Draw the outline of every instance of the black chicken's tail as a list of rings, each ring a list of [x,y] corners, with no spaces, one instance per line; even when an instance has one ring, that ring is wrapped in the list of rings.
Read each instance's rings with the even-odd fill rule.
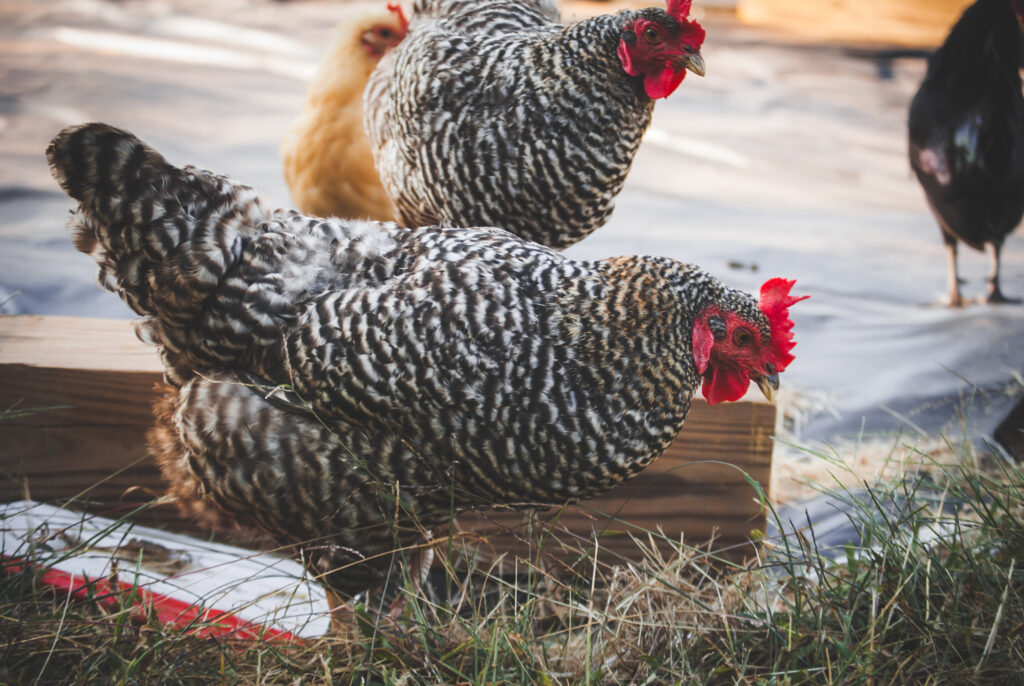
[[[160,345],[170,373],[185,354],[186,340],[208,297],[221,287],[225,274],[238,260],[245,241],[268,217],[254,190],[224,177],[191,167],[178,168],[168,163],[159,153],[128,132],[103,124],[87,124],[64,129],[51,141],[46,154],[53,174],[63,189],[80,204],[69,222],[77,249],[92,256],[97,263],[99,285],[120,295],[133,310],[146,317],[138,328],[140,337]]]

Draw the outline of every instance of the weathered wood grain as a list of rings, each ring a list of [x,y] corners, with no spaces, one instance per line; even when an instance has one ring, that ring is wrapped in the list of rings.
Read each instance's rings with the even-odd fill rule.
[[[951,27],[973,0],[904,0],[897,2],[889,0],[739,0],[737,11],[739,18],[747,24],[772,27],[816,40],[831,41],[837,40],[863,43],[929,47],[936,47],[942,43]]]
[[[0,421],[0,498],[11,500],[26,496],[45,501],[75,500],[75,504],[109,515],[126,512],[162,494],[165,486],[145,444],[155,386],[161,379],[161,368],[154,350],[135,339],[128,321],[26,316],[0,316],[0,413],[7,413]],[[764,516],[747,477],[768,488],[776,408],[749,397],[740,402],[712,407],[697,399],[683,430],[666,454],[633,480],[603,496],[564,509],[557,524],[572,533],[559,534],[568,547],[591,540],[598,531],[602,549],[614,560],[617,556],[636,558],[638,551],[625,532],[662,531],[667,537],[699,544],[716,535],[719,547],[743,546],[754,529],[764,529]],[[531,554],[532,540],[522,526],[526,513],[508,511],[464,514],[458,526],[486,534],[491,550]],[[164,506],[138,514],[139,523],[195,532],[195,526],[179,518],[172,507]],[[538,522],[551,519],[558,510],[537,513]],[[550,544],[556,556],[569,554]]]

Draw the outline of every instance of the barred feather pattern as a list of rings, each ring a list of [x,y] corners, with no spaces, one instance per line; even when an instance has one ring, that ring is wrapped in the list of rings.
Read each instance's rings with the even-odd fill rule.
[[[220,526],[231,524],[268,533],[283,545],[295,545],[312,572],[345,596],[382,582],[391,558],[386,553],[447,521],[452,512],[498,506],[562,503],[597,494],[634,475],[664,451],[684,422],[698,379],[691,344],[694,318],[711,305],[738,313],[770,335],[769,324],[752,295],[729,289],[696,267],[664,258],[629,256],[591,262],[577,261],[499,229],[440,228],[403,229],[392,224],[312,218],[263,210],[251,189],[197,169],[177,169],[130,134],[99,124],[61,132],[47,152],[56,178],[80,204],[72,220],[78,247],[98,261],[102,284],[118,293],[145,317],[143,328],[164,352],[171,388],[158,406],[150,445],[184,510]]]
[[[368,83],[364,98],[367,130],[378,171],[403,225],[414,227],[436,224],[454,226],[499,226],[525,238],[560,250],[580,240],[607,221],[652,116],[654,102],[644,93],[642,78],[625,74],[616,50],[627,21],[646,15],[674,25],[675,21],[663,10],[654,8],[593,17],[566,27],[555,23],[551,12],[528,1],[428,0],[415,5],[407,38],[379,64]]]
[[[415,0],[412,15],[414,21],[427,18],[444,21],[446,27],[471,33],[486,33],[494,35],[532,29],[559,22],[560,16],[558,9],[552,0],[494,0],[484,3],[474,0]]]

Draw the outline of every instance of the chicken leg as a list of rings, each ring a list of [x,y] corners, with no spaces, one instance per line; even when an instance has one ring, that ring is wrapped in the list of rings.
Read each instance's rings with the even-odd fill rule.
[[[1010,298],[1004,295],[1001,290],[999,281],[1000,273],[1000,264],[1002,241],[993,241],[990,245],[990,253],[992,260],[992,269],[989,277],[986,301],[991,304],[1016,304],[1021,302],[1021,299]]]
[[[957,240],[945,232],[943,232],[948,260],[948,296],[945,304],[951,307],[962,307],[964,304],[959,288],[960,282],[958,271],[957,258]]]

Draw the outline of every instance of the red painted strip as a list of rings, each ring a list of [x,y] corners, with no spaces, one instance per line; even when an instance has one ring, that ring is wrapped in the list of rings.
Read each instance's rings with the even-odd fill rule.
[[[191,634],[202,637],[226,637],[254,640],[260,639],[274,641],[303,642],[299,638],[289,632],[265,627],[239,618],[231,613],[210,608],[202,609],[176,598],[158,593],[118,580],[115,587],[111,586],[109,578],[91,580],[85,577],[50,568],[42,572],[40,582],[59,589],[78,599],[92,598],[107,608],[116,608],[120,601],[127,601],[134,592],[133,613],[138,619],[144,619],[152,609],[161,623],[178,627]],[[4,571],[23,572],[28,566],[23,559],[0,556],[4,561]]]

